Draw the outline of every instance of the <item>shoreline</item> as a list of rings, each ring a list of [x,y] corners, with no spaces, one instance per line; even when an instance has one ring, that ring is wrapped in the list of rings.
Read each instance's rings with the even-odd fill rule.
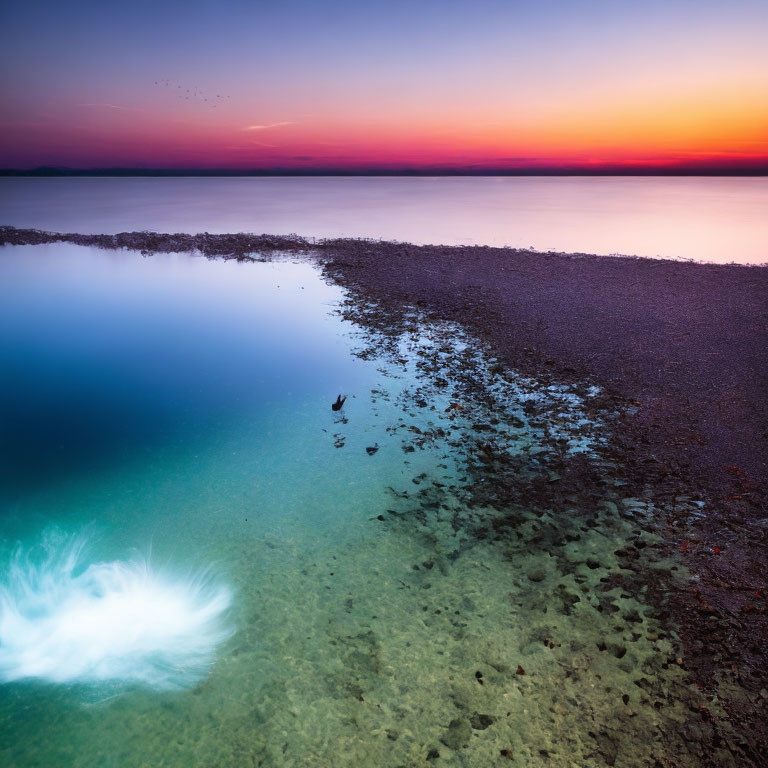
[[[458,323],[487,345],[499,359],[522,374],[549,375],[566,382],[594,382],[604,388],[624,412],[616,432],[616,446],[634,476],[636,488],[669,495],[684,493],[707,500],[707,516],[682,521],[655,520],[657,529],[665,531],[668,548],[689,571],[696,588],[677,589],[666,583],[657,595],[669,592],[664,610],[678,626],[685,650],[685,668],[706,694],[717,693],[741,742],[732,746],[741,764],[754,765],[768,749],[768,622],[764,586],[768,564],[766,500],[768,481],[768,380],[768,272],[765,268],[614,256],[550,253],[476,246],[425,246],[362,240],[308,240],[294,236],[125,233],[115,236],[60,234],[0,227],[0,244],[15,245],[67,242],[110,249],[127,248],[147,253],[197,251],[208,257],[246,259],[261,251],[311,255],[329,278],[346,288],[355,304],[373,303],[376,309],[354,315],[356,320],[380,329],[398,326],[405,306],[415,308],[430,321]]]

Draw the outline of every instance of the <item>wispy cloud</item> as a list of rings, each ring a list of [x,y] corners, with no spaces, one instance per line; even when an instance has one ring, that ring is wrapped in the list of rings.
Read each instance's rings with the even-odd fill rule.
[[[284,121],[270,124],[261,124],[248,126],[243,129],[245,131],[261,131],[269,129],[287,126],[297,124],[292,121]]]
[[[142,109],[127,107],[113,104],[109,103],[85,103],[78,106],[85,107],[94,107],[105,108],[123,111],[146,111]]]
[[[0,127],[24,127],[41,126],[45,123],[41,122],[15,121],[5,121],[0,123]]]
[[[245,145],[227,145],[222,148],[232,150],[253,151],[255,147],[277,148],[277,145],[254,141],[252,141]]]

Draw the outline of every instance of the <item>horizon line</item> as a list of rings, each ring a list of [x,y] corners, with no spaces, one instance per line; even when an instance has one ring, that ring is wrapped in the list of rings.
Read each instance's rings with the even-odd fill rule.
[[[40,166],[29,169],[0,168],[0,176],[6,177],[107,176],[276,176],[603,176],[748,176],[755,177],[768,176],[768,163],[749,167],[742,165],[677,165],[673,166],[608,164],[594,167],[570,166],[535,166],[524,168],[510,168],[490,167],[477,168],[457,167],[451,168],[426,166],[422,167],[403,166],[399,168],[361,167],[271,167],[242,169],[230,168],[162,168],[117,166],[90,168],[73,168],[61,166]]]

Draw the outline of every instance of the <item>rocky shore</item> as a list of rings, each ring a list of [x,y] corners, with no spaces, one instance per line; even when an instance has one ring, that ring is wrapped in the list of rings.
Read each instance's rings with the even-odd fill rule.
[[[612,428],[611,444],[629,485],[625,494],[660,512],[645,524],[661,540],[664,556],[673,557],[689,575],[683,584],[655,571],[640,574],[661,614],[675,627],[683,646],[680,664],[720,716],[711,717],[707,706],[700,706],[688,736],[715,750],[725,749],[739,765],[764,765],[768,748],[768,530],[768,269],[643,259],[532,252],[498,248],[425,246],[360,240],[310,241],[296,236],[123,233],[116,235],[60,234],[1,227],[0,244],[22,245],[67,242],[103,248],[127,248],[144,252],[199,252],[208,257],[250,259],[277,252],[307,255],[320,263],[327,277],[344,286],[350,294],[349,315],[387,337],[412,321],[414,312],[433,323],[455,323],[486,344],[500,362],[521,374],[602,388],[601,408],[620,414]],[[527,485],[528,502],[556,504],[558,497],[587,501],[589,472],[570,460],[548,470],[558,481]],[[510,472],[500,472],[491,442],[478,440],[478,466],[494,467],[496,482],[477,503],[492,504],[506,494],[515,502],[523,500]],[[635,551],[616,556],[637,558]]]

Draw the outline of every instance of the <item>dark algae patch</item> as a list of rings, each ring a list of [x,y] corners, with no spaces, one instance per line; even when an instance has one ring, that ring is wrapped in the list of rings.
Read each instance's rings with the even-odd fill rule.
[[[391,583],[401,597],[402,617],[381,618],[372,596],[364,625],[355,618],[361,597],[345,596],[344,616],[323,629],[344,663],[322,693],[341,706],[348,721],[385,744],[373,765],[761,766],[768,751],[768,672],[766,452],[768,371],[768,271],[759,268],[531,252],[478,247],[438,247],[354,240],[310,241],[295,237],[126,233],[115,235],[63,235],[0,228],[0,243],[20,245],[56,242],[153,252],[196,252],[212,258],[263,259],[286,253],[314,259],[349,295],[340,311],[360,328],[360,357],[381,360],[393,387],[369,392],[373,405],[395,402],[402,416],[387,431],[413,469],[411,480],[391,489],[387,508],[371,510],[369,523],[394,542],[417,542],[418,552]],[[276,715],[253,726],[267,734],[261,765],[301,764],[273,746],[296,726]],[[417,461],[428,450],[444,457],[444,465],[425,469]],[[381,442],[364,448],[374,463],[389,449]],[[274,691],[275,708],[288,712],[289,691]],[[406,370],[414,383],[398,387],[398,376]],[[340,432],[331,444],[349,451]]]

